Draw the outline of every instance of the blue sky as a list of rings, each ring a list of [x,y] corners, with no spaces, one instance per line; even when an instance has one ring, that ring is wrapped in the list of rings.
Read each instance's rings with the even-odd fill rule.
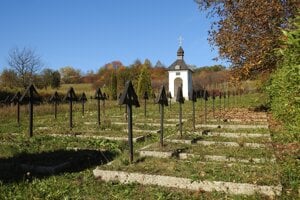
[[[46,67],[57,69],[66,66],[72,66],[83,71],[92,70],[96,71],[106,63],[116,60],[120,61],[125,65],[131,64],[137,59],[143,60],[148,57],[154,65],[158,59],[168,67],[176,58],[176,52],[178,48],[178,39],[181,34],[183,38],[183,47],[185,51],[185,62],[199,66],[218,64],[225,64],[211,60],[218,55],[209,45],[207,39],[210,22],[205,13],[201,13],[196,4],[193,0],[0,0],[0,25],[1,29],[0,38],[0,71],[7,66],[7,57],[9,50],[15,47],[28,47],[34,49],[41,57]]]

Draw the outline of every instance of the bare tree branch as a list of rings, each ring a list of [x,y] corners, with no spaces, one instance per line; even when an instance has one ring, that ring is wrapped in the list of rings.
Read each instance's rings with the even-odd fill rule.
[[[27,86],[33,81],[33,77],[42,67],[42,63],[40,57],[36,54],[34,50],[25,47],[22,49],[20,49],[16,47],[12,49],[9,53],[8,58],[8,64],[17,74],[22,86],[26,87]]]

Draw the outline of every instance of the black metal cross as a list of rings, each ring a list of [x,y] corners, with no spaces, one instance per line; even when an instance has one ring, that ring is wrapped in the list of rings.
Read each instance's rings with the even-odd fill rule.
[[[204,90],[203,95],[205,110],[205,116],[204,114],[205,120],[204,120],[206,124],[207,122],[207,103],[209,95],[207,90]]]
[[[182,89],[179,85],[177,92],[176,101],[179,102],[179,127],[180,135],[182,138],[182,104],[184,103],[184,99],[182,91]]]
[[[146,118],[146,103],[149,98],[148,96],[148,92],[146,90],[143,95],[144,103],[144,115]]]
[[[33,135],[33,104],[39,102],[41,102],[41,98],[39,97],[38,93],[33,84],[32,84],[28,86],[23,95],[20,99],[20,102],[28,102],[29,108],[29,137],[32,137]]]
[[[87,100],[86,94],[83,92],[79,98],[79,101],[81,101],[82,107],[82,116],[84,116],[85,110],[84,108],[86,107],[84,107]]]
[[[20,103],[21,93],[19,92],[17,92],[13,97],[11,100],[11,102],[15,105],[17,105],[17,122],[20,127]]]
[[[197,95],[195,90],[193,90],[192,93],[191,98],[192,102],[193,116],[193,130],[195,133],[195,102],[197,102]]]
[[[160,117],[161,115],[160,122],[160,146],[163,147],[163,128],[164,112],[164,106],[168,106],[168,99],[166,93],[165,88],[163,85],[160,90],[160,92],[158,96],[157,95],[156,103],[160,105]]]
[[[50,97],[49,101],[54,104],[54,117],[56,120],[57,116],[57,106],[60,101],[61,103],[61,99],[58,94],[57,91]]]
[[[73,88],[74,87],[70,87],[68,91],[67,92],[66,96],[64,97],[64,101],[69,101],[69,126],[71,131],[73,127],[73,113],[72,115],[73,111],[72,109],[73,105],[73,101],[77,101],[77,97]]]
[[[105,117],[105,101],[106,101],[108,97],[107,97],[106,93],[103,93],[102,95],[103,109],[103,114]]]
[[[169,104],[171,110],[171,102],[172,96],[171,92],[168,92],[167,96],[169,99]]]
[[[212,100],[213,114],[213,118],[215,118],[215,95],[216,95],[214,90],[212,90]]]
[[[223,92],[219,91],[219,110],[220,108],[219,113],[219,124],[220,122],[220,121],[222,113],[222,104],[221,106],[222,102],[221,104],[222,100],[221,102],[222,97],[222,93]]]
[[[97,101],[97,121],[99,127],[101,123],[100,118],[100,100],[104,99],[103,98],[102,93],[100,88],[98,88],[95,93],[95,97],[94,97]]]
[[[132,105],[136,106],[134,107],[138,107],[140,106],[139,103],[138,98],[136,94],[131,81],[128,81],[125,86],[124,90],[120,99],[119,100],[119,105],[127,105],[128,119],[128,142],[129,146],[130,162],[131,164],[133,161],[133,145],[132,122]]]

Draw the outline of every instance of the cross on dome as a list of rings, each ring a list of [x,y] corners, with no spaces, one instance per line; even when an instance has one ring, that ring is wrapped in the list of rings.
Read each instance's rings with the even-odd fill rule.
[[[183,40],[182,36],[179,36],[178,42],[179,40],[179,46],[182,46]]]

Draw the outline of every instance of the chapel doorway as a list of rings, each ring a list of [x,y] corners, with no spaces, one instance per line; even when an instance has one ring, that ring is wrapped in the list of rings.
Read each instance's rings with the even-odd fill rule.
[[[180,79],[179,77],[175,79],[174,82],[174,98],[176,99],[178,87],[181,86],[182,88],[182,82],[183,82],[181,78]]]

